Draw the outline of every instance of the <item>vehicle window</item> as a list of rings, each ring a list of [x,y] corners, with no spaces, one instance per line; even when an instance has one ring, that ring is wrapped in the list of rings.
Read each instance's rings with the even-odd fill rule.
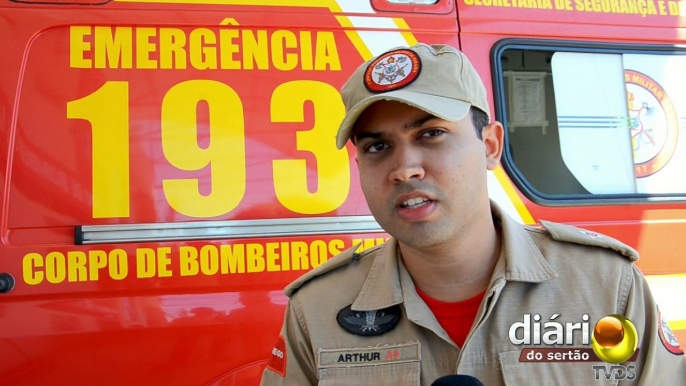
[[[635,196],[656,195],[683,195],[686,191],[686,179],[681,178],[686,162],[686,82],[678,69],[686,67],[686,56],[671,53],[585,52],[544,49],[504,49],[499,56],[502,78],[500,91],[504,105],[500,118],[506,127],[508,144],[506,161],[519,176],[529,193],[548,199],[565,198],[591,198],[601,195]]]

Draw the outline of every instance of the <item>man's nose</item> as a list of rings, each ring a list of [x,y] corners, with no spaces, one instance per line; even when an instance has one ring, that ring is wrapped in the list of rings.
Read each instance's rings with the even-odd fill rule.
[[[423,179],[425,175],[425,171],[423,165],[423,158],[420,150],[408,146],[396,146],[393,153],[393,167],[389,175],[390,181],[394,183],[402,182],[406,182],[413,178],[419,179]]]

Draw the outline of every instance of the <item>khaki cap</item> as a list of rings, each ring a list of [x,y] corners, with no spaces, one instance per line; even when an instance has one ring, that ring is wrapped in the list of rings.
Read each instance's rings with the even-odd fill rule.
[[[402,102],[425,111],[442,119],[455,122],[464,118],[468,113],[471,106],[480,109],[490,117],[485,86],[477,72],[463,53],[449,45],[429,45],[420,43],[410,47],[395,48],[364,63],[358,68],[343,86],[341,92],[346,111],[346,115],[339,128],[337,136],[337,148],[342,149],[350,137],[356,121],[366,108],[379,100],[389,100]]]

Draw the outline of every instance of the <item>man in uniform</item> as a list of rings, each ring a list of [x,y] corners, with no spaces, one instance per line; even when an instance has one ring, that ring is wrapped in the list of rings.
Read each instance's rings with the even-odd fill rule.
[[[393,237],[385,244],[359,254],[350,248],[289,285],[285,291],[290,298],[281,333],[263,376],[262,385],[428,385],[441,376],[455,373],[473,375],[487,385],[579,385],[608,384],[686,385],[686,359],[659,312],[641,273],[632,263],[639,257],[633,249],[609,237],[568,226],[541,221],[543,228],[525,227],[511,219],[487,197],[487,171],[497,168],[503,148],[504,132],[502,124],[490,121],[486,90],[475,69],[461,52],[447,45],[420,45],[394,49],[361,65],[341,89],[347,113],[338,131],[337,144],[341,149],[349,139],[355,145],[362,189],[374,218]],[[594,337],[594,328],[600,319],[613,314],[624,316],[635,326],[635,333],[625,319],[610,317]],[[593,355],[592,340],[606,360],[623,362],[615,368]],[[621,355],[634,353],[632,342],[639,347],[633,359],[624,360]],[[542,359],[559,357],[560,361],[536,362],[538,352]]]

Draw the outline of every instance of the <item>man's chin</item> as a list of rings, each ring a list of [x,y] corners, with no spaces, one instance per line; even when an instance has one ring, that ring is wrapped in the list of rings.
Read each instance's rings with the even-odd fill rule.
[[[445,237],[434,232],[403,231],[405,232],[400,232],[396,235],[391,234],[402,244],[414,249],[420,249],[425,250],[442,245],[446,242]]]

